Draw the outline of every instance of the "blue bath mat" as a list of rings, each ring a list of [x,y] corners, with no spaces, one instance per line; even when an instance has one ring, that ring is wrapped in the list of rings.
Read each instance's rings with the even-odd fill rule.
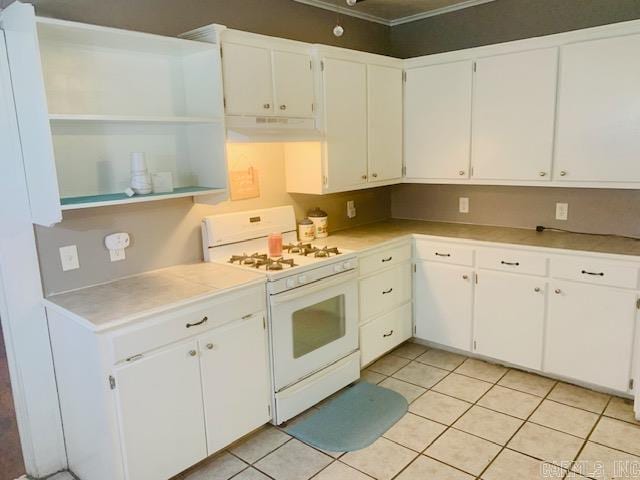
[[[345,389],[320,409],[304,419],[284,429],[289,434],[308,444],[324,450],[336,452],[344,452],[362,449],[372,444],[393,425],[404,416],[408,408],[407,400],[397,392],[362,381],[349,388]]]

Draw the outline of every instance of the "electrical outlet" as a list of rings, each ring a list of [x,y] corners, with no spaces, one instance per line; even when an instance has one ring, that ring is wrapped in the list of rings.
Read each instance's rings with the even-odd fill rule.
[[[347,201],[347,214],[348,218],[355,218],[356,216],[356,211],[355,202],[353,201]]]
[[[469,198],[467,197],[459,197],[459,212],[462,213],[469,213]]]
[[[556,203],[556,220],[561,220],[565,221],[568,220],[568,203]]]
[[[79,269],[79,262],[77,249],[76,245],[70,245],[68,246],[60,247],[59,250],[60,258],[63,271],[68,271],[72,270]]]

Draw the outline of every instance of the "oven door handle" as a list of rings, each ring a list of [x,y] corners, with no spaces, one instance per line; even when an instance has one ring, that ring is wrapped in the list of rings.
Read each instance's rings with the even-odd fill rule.
[[[290,291],[270,296],[270,301],[272,305],[277,305],[285,303],[313,293],[317,291],[321,291],[348,282],[357,280],[357,271],[352,271],[343,273],[311,283],[305,286],[302,286]]]

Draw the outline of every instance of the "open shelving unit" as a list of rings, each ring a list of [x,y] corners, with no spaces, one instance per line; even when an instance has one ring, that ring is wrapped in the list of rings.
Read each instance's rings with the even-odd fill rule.
[[[227,180],[223,97],[219,45],[53,19],[36,17],[30,5],[20,4],[3,16],[3,27],[7,29],[10,61],[16,90],[16,103],[25,133],[23,143],[40,146],[32,152],[26,152],[25,159],[34,223],[49,224],[59,221],[64,210],[149,201],[189,196],[207,203],[216,203],[226,198]],[[128,197],[124,193],[130,182],[130,157],[132,152],[145,152],[149,173],[168,172],[172,174],[174,188],[172,192]],[[38,207],[43,213],[39,215],[33,212]]]

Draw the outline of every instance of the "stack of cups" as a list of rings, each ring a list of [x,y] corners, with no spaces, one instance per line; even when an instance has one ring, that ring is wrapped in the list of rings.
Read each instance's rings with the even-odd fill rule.
[[[142,152],[133,152],[131,155],[131,189],[137,194],[142,195],[151,193],[152,189],[151,177],[148,171],[145,158],[145,154]]]

